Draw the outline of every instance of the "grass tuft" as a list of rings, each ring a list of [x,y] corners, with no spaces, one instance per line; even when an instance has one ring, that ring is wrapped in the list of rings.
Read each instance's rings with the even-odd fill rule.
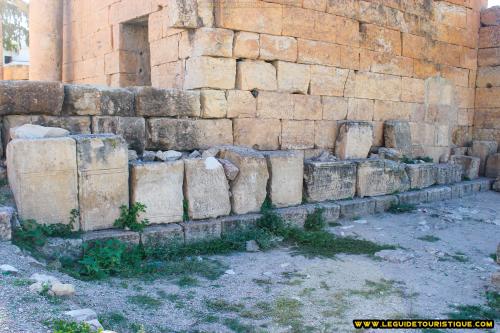
[[[395,214],[399,214],[411,212],[415,210],[416,208],[416,206],[412,204],[392,204],[388,210],[389,213]]]

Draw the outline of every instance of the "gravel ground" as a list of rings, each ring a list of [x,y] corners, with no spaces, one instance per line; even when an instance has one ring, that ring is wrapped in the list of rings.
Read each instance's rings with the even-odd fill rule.
[[[330,231],[343,236],[356,236],[379,243],[396,245],[401,248],[375,257],[352,255],[339,255],[335,259],[309,258],[294,254],[292,249],[281,248],[265,252],[247,253],[211,257],[227,266],[226,274],[213,281],[198,278],[197,285],[179,286],[176,280],[166,279],[147,280],[114,278],[96,282],[79,281],[54,270],[26,255],[16,247],[7,243],[0,243],[0,264],[9,264],[19,269],[19,274],[0,276],[0,332],[50,332],[43,321],[61,317],[64,311],[82,308],[90,308],[96,311],[104,327],[121,333],[137,332],[142,325],[146,332],[353,332],[352,318],[444,318],[456,305],[485,304],[484,292],[491,289],[490,277],[499,267],[491,257],[500,241],[500,193],[486,192],[467,198],[431,204],[420,205],[416,211],[400,215],[382,214],[366,217],[359,220],[342,220],[338,226],[330,227]],[[63,282],[75,284],[77,295],[66,299],[54,299],[30,293],[28,278],[34,273],[45,273],[55,276]]]

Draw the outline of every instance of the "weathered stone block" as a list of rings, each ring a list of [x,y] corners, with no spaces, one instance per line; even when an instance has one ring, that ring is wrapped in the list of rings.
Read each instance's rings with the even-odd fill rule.
[[[228,146],[222,148],[219,154],[221,158],[228,160],[237,166],[239,170],[238,176],[234,180],[230,181],[232,212],[236,214],[243,214],[259,211],[266,197],[266,188],[269,177],[265,156],[252,149],[232,146]]]
[[[128,144],[131,149],[135,150],[140,154],[144,151],[146,138],[145,129],[145,119],[141,117],[126,117],[104,116],[96,116],[92,118],[92,123],[93,133],[98,134],[108,134],[110,133],[122,136]]]
[[[412,142],[410,127],[408,122],[404,121],[399,121],[391,120],[384,123],[384,137],[385,147],[399,149],[405,156],[411,156]]]
[[[335,148],[335,155],[341,159],[345,159],[366,158],[373,143],[373,127],[370,123],[366,122],[345,121],[340,124],[338,137],[337,138]]]
[[[350,200],[345,200],[337,202],[340,207],[340,218],[357,218],[363,216],[370,215],[374,213],[376,208],[376,201],[371,198],[357,198]]]
[[[0,207],[0,241],[10,241],[12,237],[12,229],[15,216],[15,209],[11,207]]]
[[[142,236],[144,244],[150,244],[154,246],[155,244],[174,243],[184,243],[184,232],[182,227],[178,224],[170,224],[166,225],[157,225],[147,226],[144,230]]]
[[[203,56],[199,57],[194,57],[186,60],[186,71],[184,85],[184,89],[212,88],[219,89],[232,89],[235,87],[236,69],[236,60],[228,58],[219,58]]]
[[[251,92],[247,91],[237,90],[230,90],[226,92],[227,106],[227,118],[254,118],[256,115],[256,99]]]
[[[302,200],[303,176],[304,172],[303,159],[302,155],[297,152],[289,151],[267,151],[262,153],[266,158],[269,175],[268,191],[269,197],[273,205],[277,207],[286,207],[300,204]]]
[[[474,140],[472,144],[472,149],[471,156],[477,157],[480,159],[479,174],[481,176],[485,174],[486,162],[488,156],[497,153],[498,145],[496,141],[482,141]]]
[[[22,115],[31,114],[60,115],[64,97],[64,86],[59,82],[25,81],[0,81],[0,115]]]
[[[126,243],[133,244],[139,244],[140,240],[140,236],[138,232],[136,232],[120,229],[109,229],[105,230],[102,230],[85,232],[82,236],[82,240],[86,243],[90,243],[98,241],[105,241],[110,239],[114,239],[119,240]]]
[[[276,209],[275,212],[287,223],[294,226],[303,227],[308,215],[314,213],[315,205],[301,205],[294,207],[288,207]]]
[[[175,28],[197,28],[199,25],[198,18],[198,5],[196,0],[169,0],[164,3],[168,5],[167,18],[168,26]]]
[[[226,57],[228,58],[232,57],[233,43],[233,38],[234,34],[232,30],[205,27],[203,28],[195,29],[189,36],[187,39],[189,44],[188,49],[189,48],[188,54],[192,57],[201,56]]]
[[[308,92],[310,80],[310,66],[303,64],[299,64],[281,61],[276,61],[274,64],[276,68],[277,76],[277,87],[279,91],[294,93],[307,94]]]
[[[489,155],[487,159],[485,171],[485,176],[489,178],[496,178],[500,176],[500,153],[494,153],[496,154]]]
[[[434,163],[423,163],[419,164],[406,164],[406,171],[410,180],[410,189],[420,189],[428,187],[433,185],[436,183],[437,173],[437,169]]]
[[[411,191],[403,193],[397,194],[398,199],[400,204],[410,204],[414,205],[422,203],[427,201],[428,194],[426,190],[414,190],[416,191]]]
[[[142,213],[140,218],[147,218],[151,224],[158,224],[174,222],[181,222],[183,217],[183,191],[184,163],[182,159],[177,161],[152,163],[132,163],[130,170],[130,184],[131,188],[130,193],[132,203],[138,202],[146,205],[146,213]]]
[[[425,190],[427,193],[427,202],[433,202],[447,200],[452,199],[452,190],[450,187],[444,186],[439,186],[435,187],[429,188]]]
[[[64,102],[62,108],[62,115],[96,115],[119,116],[135,116],[134,93],[127,89],[102,87],[89,85],[72,85],[66,84],[64,87]]]
[[[279,148],[281,137],[281,121],[278,119],[258,119],[243,118],[241,119],[233,119],[234,133],[234,144],[251,147],[260,150],[275,150]]]
[[[238,231],[243,229],[255,227],[259,218],[261,217],[261,214],[246,214],[242,215],[235,215],[218,218],[220,219],[222,230],[222,234],[227,234]]]
[[[137,115],[149,117],[159,117],[164,116],[171,117],[175,116],[198,117],[200,116],[200,91],[186,91],[175,89],[159,89],[151,87],[137,87],[132,90],[135,91]]]
[[[236,58],[253,59],[257,59],[259,55],[260,44],[259,39],[259,34],[241,31],[237,31],[234,36],[233,57]]]
[[[386,195],[382,196],[377,196],[372,198],[375,202],[375,211],[376,213],[380,213],[384,212],[388,210],[393,206],[398,204],[399,200],[397,196],[395,195]]]
[[[151,118],[147,120],[147,141],[146,145],[148,149],[181,150],[206,149],[214,145],[229,144],[233,144],[232,131],[232,124],[230,119],[216,119],[212,120],[204,119],[181,119],[159,118]]]
[[[242,90],[251,90],[255,89],[264,90],[277,90],[276,69],[272,64],[262,61],[245,60],[247,61],[240,61],[237,63],[236,80],[236,88]]]
[[[334,222],[338,220],[340,216],[340,207],[341,206],[336,203],[328,202],[322,202],[324,203],[314,204],[316,210],[316,208],[320,208],[324,211],[322,215],[325,222],[329,223]]]
[[[205,89],[201,91],[201,114],[203,118],[225,118],[227,114],[228,109],[228,105],[225,91],[219,90],[209,90]]]
[[[33,219],[42,224],[53,224],[57,223],[68,224],[71,210],[78,208],[78,195],[76,153],[75,141],[68,137],[31,140],[19,139],[11,141],[7,146],[7,166],[9,182],[15,199],[19,216],[21,220]]]
[[[213,156],[206,159],[185,159],[185,171],[184,194],[188,204],[188,213],[190,218],[195,219],[204,219],[227,215],[231,212],[231,205],[229,195],[229,185],[227,181],[223,167]]]
[[[355,194],[356,188],[356,163],[344,161],[321,162],[307,160],[304,165],[304,188],[307,201],[314,202],[329,200],[336,200],[348,198],[352,198]]]
[[[281,60],[293,62],[297,61],[297,42],[295,38],[284,36],[276,36],[264,34],[260,34],[260,47],[259,58],[265,60]]]
[[[120,215],[120,206],[124,205],[128,206],[129,201],[128,170],[128,149],[124,140],[119,136],[102,134],[104,135],[77,135],[73,137],[76,142],[76,159],[78,170],[78,193],[81,228],[85,231],[104,229],[112,227],[114,222]]]
[[[344,91],[349,72],[349,69],[344,69],[332,67],[315,65],[311,65],[311,72],[310,93],[311,95],[338,96],[344,96]]]
[[[283,120],[282,122],[281,145],[282,149],[301,149],[314,148],[314,121],[307,121]]]
[[[410,181],[406,173],[404,165],[393,161],[380,159],[368,159],[364,160],[356,161],[357,167],[357,173],[356,194],[360,197],[371,196],[375,196],[407,191],[410,187]]]
[[[457,164],[462,166],[462,178],[473,179],[477,178],[479,176],[480,158],[471,156],[453,155],[450,159],[452,164]]]
[[[202,240],[208,240],[213,239],[220,238],[222,230],[220,220],[216,219],[215,220],[199,221],[190,221],[180,224],[183,229],[184,233],[184,238],[186,243],[194,242]]]
[[[442,185],[453,184],[462,181],[462,166],[458,164],[444,163],[440,163],[435,166],[437,170],[436,177],[436,184]]]

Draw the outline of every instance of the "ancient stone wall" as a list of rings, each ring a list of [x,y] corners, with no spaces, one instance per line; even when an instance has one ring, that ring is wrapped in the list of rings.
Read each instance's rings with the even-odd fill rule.
[[[362,1],[358,0],[295,0],[273,1],[241,0],[222,1],[198,0],[73,0],[65,3],[63,80],[67,82],[104,84],[114,86],[151,85],[155,87],[194,90],[200,95],[200,113],[187,115],[189,119],[150,118],[147,122],[148,130],[159,133],[149,144],[172,145],[161,133],[207,133],[194,142],[185,135],[187,149],[203,143],[214,144],[227,141],[264,150],[334,148],[338,129],[343,120],[367,121],[373,126],[374,146],[383,146],[383,125],[385,120],[405,120],[410,122],[413,155],[428,155],[439,161],[453,142],[461,146],[471,140],[477,64],[477,42],[481,8],[485,1],[475,0]],[[113,126],[126,127],[123,119]]]
[[[500,145],[500,7],[496,6],[481,12],[481,25],[479,37],[478,64],[479,65],[476,84],[476,107],[474,121],[474,139],[495,141]]]

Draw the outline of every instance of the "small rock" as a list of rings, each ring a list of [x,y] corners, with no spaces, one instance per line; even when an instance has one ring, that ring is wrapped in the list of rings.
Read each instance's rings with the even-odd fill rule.
[[[91,319],[93,320],[84,321],[92,328],[96,330],[102,330],[103,328],[103,327],[99,321],[97,320],[99,319]]]
[[[48,275],[36,273],[30,277],[30,280],[32,280],[36,282],[45,283],[51,283],[49,284],[56,283],[60,283],[60,281],[55,277]]]
[[[191,158],[200,158],[202,156],[200,152],[197,150],[195,150],[189,154],[188,157]]]
[[[321,153],[315,160],[322,162],[333,161],[337,160],[337,159],[334,155],[327,151],[325,151]]]
[[[128,150],[128,160],[129,162],[133,162],[137,161],[138,157],[138,155],[136,151],[134,150]]]
[[[26,124],[21,126],[12,128],[10,130],[10,137],[13,139],[37,139],[42,138],[63,137],[69,135],[69,131],[61,128],[53,127],[47,127],[36,125],[30,124]]]
[[[161,152],[163,151],[158,151],[156,154],[156,158],[157,160],[166,161],[174,161],[178,160],[182,157],[182,153],[177,151],[171,150],[167,150],[169,151]]]
[[[377,253],[376,251],[375,256],[393,263],[403,263],[415,257],[411,254],[406,251],[400,250],[383,250],[378,252]]]
[[[397,150],[399,149],[381,147],[378,151],[379,157],[382,159],[386,159],[396,161],[401,161],[399,160],[403,157],[401,151]]]
[[[208,149],[202,152],[202,158],[207,159],[205,158],[211,157],[215,157],[219,154],[220,150],[220,148],[218,147],[213,147]]]
[[[229,180],[234,180],[237,176],[239,172],[239,168],[231,162],[229,160],[223,159],[218,159],[218,160],[222,165],[223,166],[226,177]]]
[[[215,158],[213,157],[209,157],[204,160],[204,165],[206,170],[213,170],[219,168],[221,165],[219,161]]]
[[[81,322],[85,321],[86,322],[96,319],[97,319],[97,313],[91,309],[86,308],[84,309],[80,309],[68,311],[64,313],[65,315],[70,317],[76,321]]]
[[[30,285],[29,287],[29,291],[33,293],[39,294],[43,291],[45,286],[47,286],[47,288],[50,288],[50,285],[47,283],[41,282],[37,282],[35,283]]]
[[[225,273],[227,275],[234,275],[236,274],[234,270],[230,269],[228,270],[226,270]]]
[[[255,240],[251,240],[246,242],[246,251],[249,252],[257,252],[261,249],[260,248],[258,244]]]
[[[49,291],[49,295],[62,297],[73,296],[75,293],[75,289],[73,285],[71,284],[66,284],[55,282],[57,283],[53,283]]]
[[[10,265],[4,264],[2,265],[0,265],[0,271],[5,274],[10,274],[14,275],[18,273],[20,271],[14,267]]]
[[[356,220],[352,221],[355,223],[362,224],[367,224],[368,222],[369,221],[362,219],[358,219],[360,220]]]
[[[154,161],[156,156],[156,152],[152,151],[144,151],[142,157],[142,161],[146,162],[150,162]]]

